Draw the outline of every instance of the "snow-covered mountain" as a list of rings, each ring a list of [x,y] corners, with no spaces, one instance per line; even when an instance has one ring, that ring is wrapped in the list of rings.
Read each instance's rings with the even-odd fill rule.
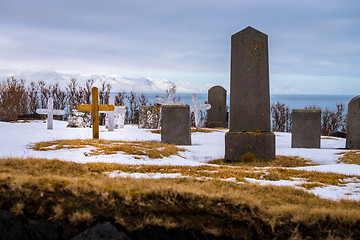
[[[129,91],[140,92],[163,92],[176,84],[178,92],[190,92],[194,90],[189,89],[182,86],[178,86],[175,82],[172,82],[166,79],[160,78],[153,78],[149,77],[139,78],[134,78],[121,76],[103,75],[89,75],[89,76],[78,74],[73,74],[61,73],[53,71],[24,71],[20,72],[12,71],[14,72],[0,73],[0,81],[4,80],[10,77],[14,77],[17,79],[23,79],[26,83],[43,81],[47,84],[52,84],[59,83],[59,85],[62,89],[66,89],[67,85],[70,83],[70,79],[73,78],[77,79],[78,86],[85,86],[85,82],[90,79],[94,79],[94,86],[100,87],[104,81],[112,86],[111,91],[114,92],[124,91],[129,92]]]

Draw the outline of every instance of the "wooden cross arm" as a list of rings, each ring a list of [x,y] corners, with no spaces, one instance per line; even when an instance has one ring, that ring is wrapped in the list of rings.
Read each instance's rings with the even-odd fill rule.
[[[88,104],[83,104],[85,105],[79,105],[77,106],[77,110],[82,111],[92,111],[92,105]]]
[[[82,111],[92,111],[93,107],[94,106],[89,104],[85,104],[83,105],[79,105],[77,106],[77,110]],[[114,106],[112,105],[99,105],[99,111],[112,111],[114,110]]]
[[[114,105],[99,105],[99,111],[113,111],[115,109]]]

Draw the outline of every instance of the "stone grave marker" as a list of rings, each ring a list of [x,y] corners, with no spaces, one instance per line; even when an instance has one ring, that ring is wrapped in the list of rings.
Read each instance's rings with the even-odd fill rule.
[[[185,105],[182,102],[178,101],[175,100],[175,94],[176,90],[175,87],[173,87],[169,89],[168,98],[166,99],[160,97],[156,97],[154,101],[154,104],[165,105]]]
[[[346,148],[351,149],[360,149],[360,96],[356,96],[350,101],[348,105],[347,122],[346,145]]]
[[[47,109],[38,109],[37,108],[36,113],[40,114],[44,114],[47,115],[47,128],[48,130],[52,130],[53,128],[53,115],[64,115],[66,111],[62,110],[53,109],[53,98],[49,96]]]
[[[226,107],[227,92],[226,91],[223,87],[219,86],[214,86],[208,90],[208,102],[211,106],[212,107],[208,110],[207,111],[207,121],[205,124],[206,127],[212,128],[219,127],[224,128],[228,128],[228,119],[227,115],[228,115]]]
[[[268,39],[267,35],[251,27],[248,27],[231,36],[231,68],[230,91],[230,127],[229,131],[225,136],[225,159],[229,161],[247,161],[255,159],[275,159],[275,134],[270,131],[270,106],[269,83],[268,46]]]
[[[200,105],[198,101],[198,98],[196,94],[193,94],[192,96],[192,100],[193,104],[190,108],[190,111],[193,112],[194,112],[195,122],[195,126],[197,129],[201,128],[201,110],[206,110],[211,109],[212,106],[209,104],[202,104]]]
[[[70,110],[70,113],[68,119],[68,123],[67,127],[76,128],[80,128],[91,127],[91,116],[89,116],[89,114],[85,112],[81,112],[74,108]]]
[[[124,117],[117,117],[114,116],[120,115],[124,115],[126,111],[125,107],[121,105],[115,105],[115,98],[114,96],[110,96],[109,101],[109,105],[113,105],[114,106],[114,110],[112,111],[106,111],[105,110],[106,114],[105,124],[108,129],[108,131],[114,131],[115,127],[116,129],[115,118],[116,118],[118,123],[117,125],[119,128],[119,125],[123,128],[124,124],[124,122],[123,122],[119,124],[119,121],[120,119],[124,120]]]
[[[291,145],[292,148],[320,148],[321,134],[321,110],[310,110],[294,109],[291,114],[292,118],[292,127],[291,134],[292,132]]]
[[[160,127],[161,109],[160,107],[148,106],[140,106],[139,111],[139,123],[138,127],[144,129],[159,129]]]
[[[183,145],[191,145],[191,127],[190,110],[190,106],[178,105],[179,106],[171,105],[165,105],[162,107],[161,130],[161,142],[165,143]]]
[[[125,120],[125,115],[127,111],[125,106],[119,106],[115,108],[122,108],[123,110],[121,114],[115,115],[115,128],[124,128]]]
[[[114,110],[114,106],[112,105],[99,105],[98,102],[98,89],[97,87],[93,87],[92,90],[92,104],[90,104],[78,105],[77,108],[79,111],[91,111],[92,115],[93,123],[93,138],[95,139],[99,139],[99,111],[112,111]]]

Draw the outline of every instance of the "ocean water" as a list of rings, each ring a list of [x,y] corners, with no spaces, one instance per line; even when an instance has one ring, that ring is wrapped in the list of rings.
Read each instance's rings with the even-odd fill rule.
[[[324,110],[326,108],[330,110],[336,110],[336,103],[343,103],[346,109],[349,102],[356,95],[312,95],[290,94],[272,94],[270,97],[271,104],[279,102],[285,105],[291,109],[302,109],[307,106],[314,105],[319,107]],[[192,93],[175,93],[175,99],[180,98],[180,101],[191,106],[192,104]],[[152,105],[156,96],[167,98],[166,93],[143,93],[149,101]],[[204,103],[207,99],[207,93],[200,93],[196,95],[198,96],[199,103]],[[227,99],[227,105],[230,106],[230,99],[228,94]],[[142,94],[137,94],[138,97]]]

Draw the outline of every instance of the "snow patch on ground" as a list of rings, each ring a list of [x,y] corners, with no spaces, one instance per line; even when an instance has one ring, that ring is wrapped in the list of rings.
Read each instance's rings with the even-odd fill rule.
[[[189,176],[182,176],[182,174],[180,173],[128,173],[120,171],[116,171],[112,172],[104,173],[107,174],[112,178],[118,177],[129,178],[138,178],[136,179],[142,178],[151,179],[170,178],[186,178]]]
[[[86,156],[91,148],[67,149],[52,151],[35,151],[28,148],[31,143],[64,139],[92,139],[92,128],[67,128],[67,122],[54,120],[54,130],[47,130],[46,121],[39,121],[24,123],[12,123],[0,122],[0,158],[19,157],[26,157],[57,159],[79,163],[96,162],[138,165],[142,164],[155,165],[180,165],[197,166],[202,165],[211,160],[224,158],[225,140],[225,134],[228,130],[221,130],[208,133],[192,133],[192,146],[178,146],[187,150],[176,155],[159,159],[151,159],[145,156],[128,155],[121,153],[110,155]],[[298,156],[311,160],[321,165],[317,166],[302,167],[293,169],[312,171],[340,173],[342,174],[360,176],[360,165],[337,163],[341,152],[346,152],[345,147],[346,140],[341,138],[329,138],[321,139],[321,149],[309,149],[291,148],[291,133],[276,133],[276,155]],[[104,126],[100,126],[100,138],[108,140],[133,141],[161,141],[161,135],[152,133],[148,130],[140,129],[134,125],[125,125],[124,129],[117,129],[113,132],[108,132]],[[322,197],[338,200],[345,199],[360,200],[360,179],[350,179],[347,183],[345,180],[341,186],[331,186],[317,187],[311,190],[306,190]],[[164,173],[135,173],[113,172],[108,175],[114,177],[157,178],[180,178],[187,177],[177,173],[168,174]],[[288,186],[297,187],[305,182],[300,179],[273,181],[258,180],[249,178],[245,181],[258,184],[270,184],[280,186]],[[235,178],[228,178],[221,181],[237,182]],[[200,180],[212,179],[211,177],[194,178]]]

